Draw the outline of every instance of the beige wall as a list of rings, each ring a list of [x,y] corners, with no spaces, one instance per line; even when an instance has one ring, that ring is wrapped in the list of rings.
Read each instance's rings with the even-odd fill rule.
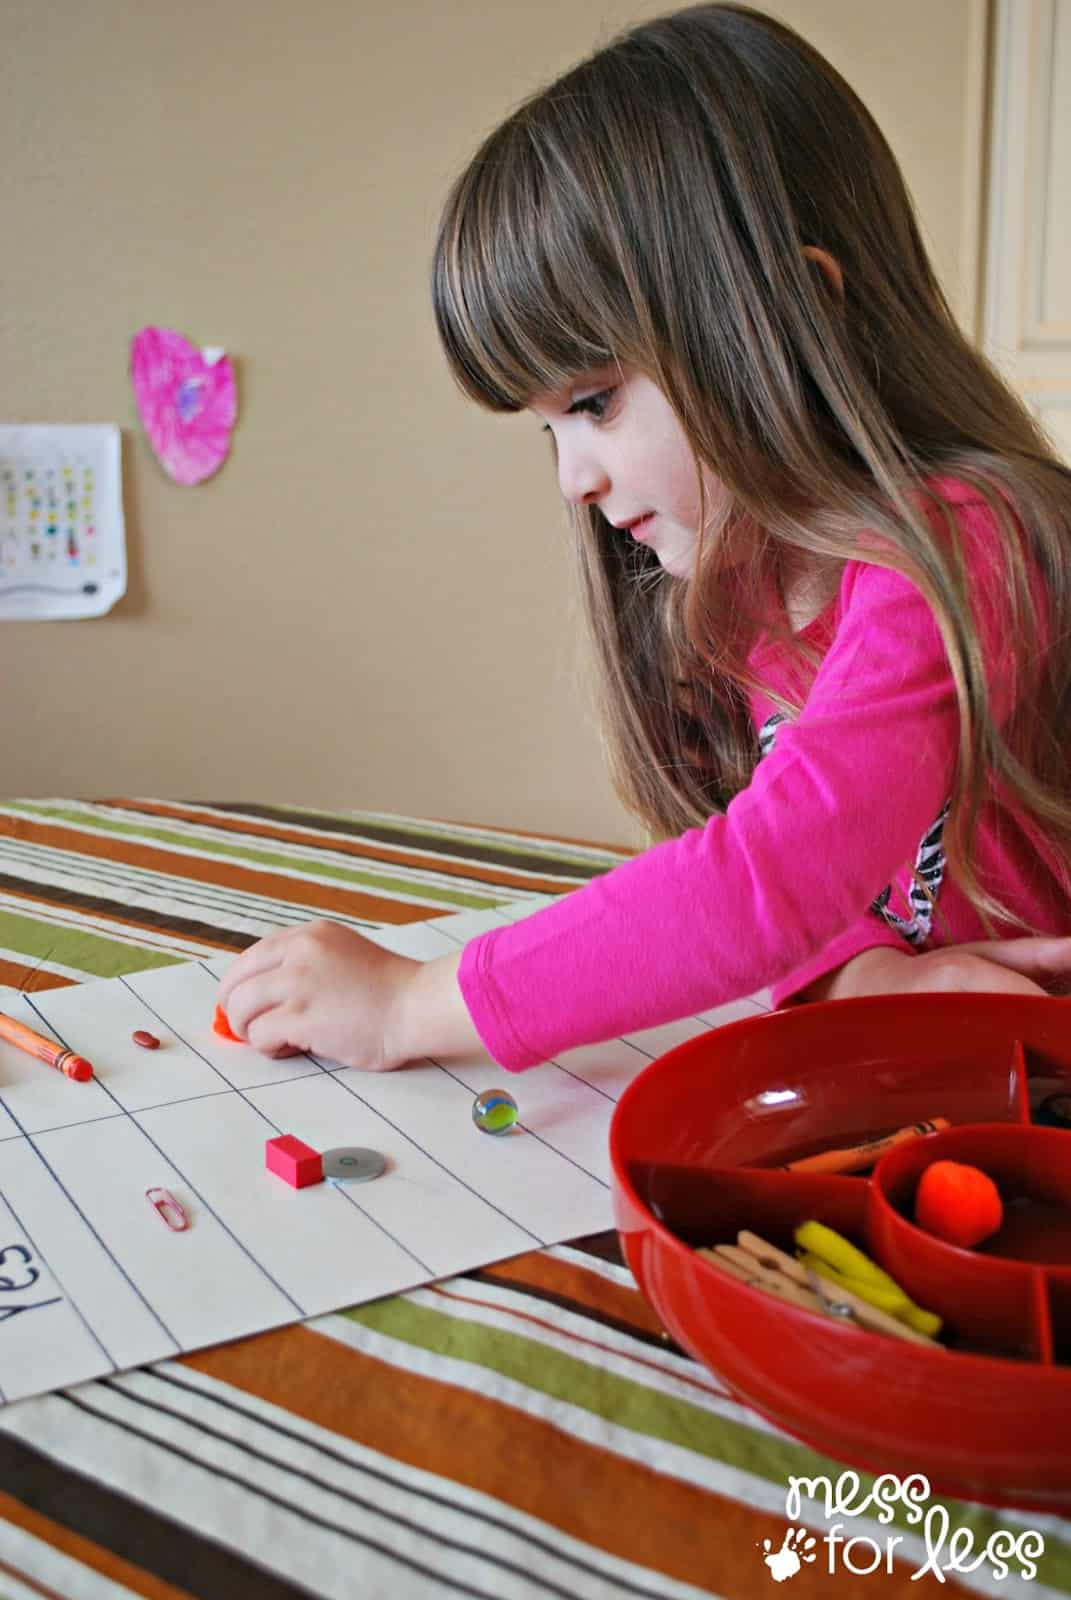
[[[461,400],[445,375],[425,289],[430,245],[443,191],[478,140],[518,99],[622,25],[667,8],[618,0],[363,0],[5,0],[4,164],[0,421],[118,421],[123,427],[130,589],[110,616],[86,623],[0,623],[5,794],[138,794],[384,809],[612,840],[637,837],[608,788],[584,691],[564,525],[544,444],[531,418],[490,418]],[[870,103],[906,167],[942,276],[958,308],[973,316],[972,238],[978,147],[971,125],[981,0],[782,0],[776,10],[824,49]],[[232,457],[217,478],[196,489],[176,487],[157,467],[137,429],[126,373],[128,338],[147,322],[176,327],[199,344],[222,345],[237,360],[241,412]]]

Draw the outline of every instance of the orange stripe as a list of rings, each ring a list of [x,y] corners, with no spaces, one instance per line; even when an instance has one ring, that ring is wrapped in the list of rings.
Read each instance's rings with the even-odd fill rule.
[[[0,959],[0,984],[18,989],[26,993],[68,986],[80,981],[48,971],[38,966],[32,967],[8,960]]]
[[[11,832],[9,821],[18,821],[18,838],[74,852],[86,858],[116,861],[188,880],[222,886],[299,905],[311,911],[330,911],[375,921],[403,924],[449,913],[450,907],[439,903],[422,906],[385,899],[361,891],[337,888],[314,881],[294,882],[281,875],[236,865],[216,857],[177,854],[162,848],[142,845],[104,835],[85,834],[62,826],[40,824],[22,819],[0,819],[0,833]]]
[[[181,820],[242,835],[258,836],[311,848],[329,849],[333,852],[410,868],[429,870],[447,876],[546,893],[561,893],[564,886],[561,878],[539,878],[526,873],[522,876],[506,866],[492,866],[380,845],[371,841],[349,839],[342,835],[329,837],[317,829],[305,831],[289,826],[243,815],[224,814],[208,816],[174,804],[111,799],[105,802],[111,808]]]
[[[183,1357],[183,1363],[394,1460],[468,1486],[542,1520],[588,1545],[734,1600],[769,1600],[771,1576],[762,1559],[762,1540],[779,1549],[786,1530],[785,1517],[758,1511],[565,1434],[555,1424],[498,1401],[396,1367],[299,1325]],[[903,1563],[882,1587],[886,1600],[915,1600],[966,1593],[958,1584],[925,1578],[913,1583]],[[808,1566],[794,1579],[793,1600],[829,1600],[830,1578],[824,1567]],[[837,1570],[836,1600],[872,1600],[876,1583]]]
[[[50,1546],[114,1582],[125,1586],[146,1600],[194,1600],[189,1591],[181,1590],[117,1556],[110,1551],[37,1512],[10,1495],[0,1491],[0,1517]],[[42,1595],[61,1600],[67,1598],[34,1583],[23,1571],[0,1564],[0,1568],[33,1587]]]
[[[660,1321],[638,1290],[609,1280],[594,1272],[542,1252],[534,1252],[481,1269],[480,1276],[538,1289],[646,1333],[662,1336],[664,1330]]]

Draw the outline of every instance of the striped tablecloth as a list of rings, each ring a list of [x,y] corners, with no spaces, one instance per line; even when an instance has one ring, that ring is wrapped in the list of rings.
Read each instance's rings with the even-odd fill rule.
[[[1033,1579],[1016,1562],[1002,1581],[986,1559],[972,1571],[935,1574],[920,1532],[864,1515],[842,1520],[841,1537],[859,1539],[849,1564],[824,1539],[834,1525],[811,1503],[792,1527],[786,1517],[788,1478],[844,1471],[766,1423],[669,1342],[622,1265],[612,1235],[543,1250],[387,1300],[0,1410],[0,1600],[114,1600],[131,1594],[153,1600],[279,1600],[292,1596],[431,1600],[457,1595],[492,1600],[767,1595],[786,1568],[766,1561],[786,1547],[799,1551],[793,1596],[988,1594],[1043,1596],[1071,1593],[1071,1521],[945,1501],[951,1529],[969,1531],[975,1560],[993,1534],[1039,1531],[1046,1546]],[[120,799],[104,801],[16,801],[0,806],[0,983],[33,991],[245,947],[268,930],[317,914],[360,926],[395,924],[563,892],[614,865],[615,852],[498,831],[382,815]]]

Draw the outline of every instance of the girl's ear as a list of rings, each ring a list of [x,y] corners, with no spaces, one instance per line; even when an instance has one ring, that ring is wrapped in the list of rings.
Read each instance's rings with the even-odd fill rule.
[[[843,301],[844,295],[843,273],[839,263],[830,253],[818,247],[807,245],[802,247],[802,253],[809,259],[816,263],[826,278],[837,299]]]

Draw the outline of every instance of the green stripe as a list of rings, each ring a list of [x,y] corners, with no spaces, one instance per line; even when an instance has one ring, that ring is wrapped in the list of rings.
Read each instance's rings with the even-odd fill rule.
[[[174,833],[166,828],[126,824],[99,816],[27,802],[19,802],[19,810],[48,819],[64,821],[84,831],[104,833],[141,841],[148,839],[186,854],[220,857],[239,864],[252,865],[290,875],[299,872],[343,886],[356,886],[383,895],[398,894],[415,903],[442,904],[469,909],[488,909],[510,901],[514,896],[504,888],[499,894],[477,894],[387,875],[382,876],[309,859],[246,847],[239,850],[228,843]]]
[[[188,952],[173,953],[131,944],[89,931],[58,927],[6,910],[0,917],[0,941],[6,949],[39,964],[52,960],[93,977],[112,977],[165,966],[192,959]]]
[[[345,1311],[343,1315],[375,1332],[438,1355],[465,1361],[589,1412],[611,1424],[665,1442],[768,1481],[787,1492],[790,1478],[827,1476],[834,1483],[846,1467],[790,1438],[772,1435],[715,1414],[687,1400],[667,1395],[568,1355],[534,1339],[467,1321],[400,1297],[393,1297]],[[973,1530],[976,1555],[995,1531],[1009,1526],[1000,1521],[1000,1512],[934,1495],[933,1502],[947,1506],[952,1531],[962,1526]],[[1038,1563],[1038,1582],[1071,1594],[1071,1523],[1064,1540],[1045,1532],[1045,1553]],[[891,1526],[912,1534],[903,1507],[898,1507]],[[875,1479],[860,1471],[861,1496],[867,1494]],[[1010,1525],[1013,1536],[1021,1530]]]
[[[347,1310],[341,1314],[381,1334],[434,1353],[484,1367],[629,1430],[750,1471],[756,1471],[753,1455],[756,1442],[786,1464],[799,1458],[798,1446],[759,1435],[739,1424],[713,1415],[691,1402],[660,1393],[528,1337],[464,1320],[398,1296]],[[807,1453],[807,1473],[824,1470],[821,1458]],[[760,1475],[777,1477],[767,1469]]]

